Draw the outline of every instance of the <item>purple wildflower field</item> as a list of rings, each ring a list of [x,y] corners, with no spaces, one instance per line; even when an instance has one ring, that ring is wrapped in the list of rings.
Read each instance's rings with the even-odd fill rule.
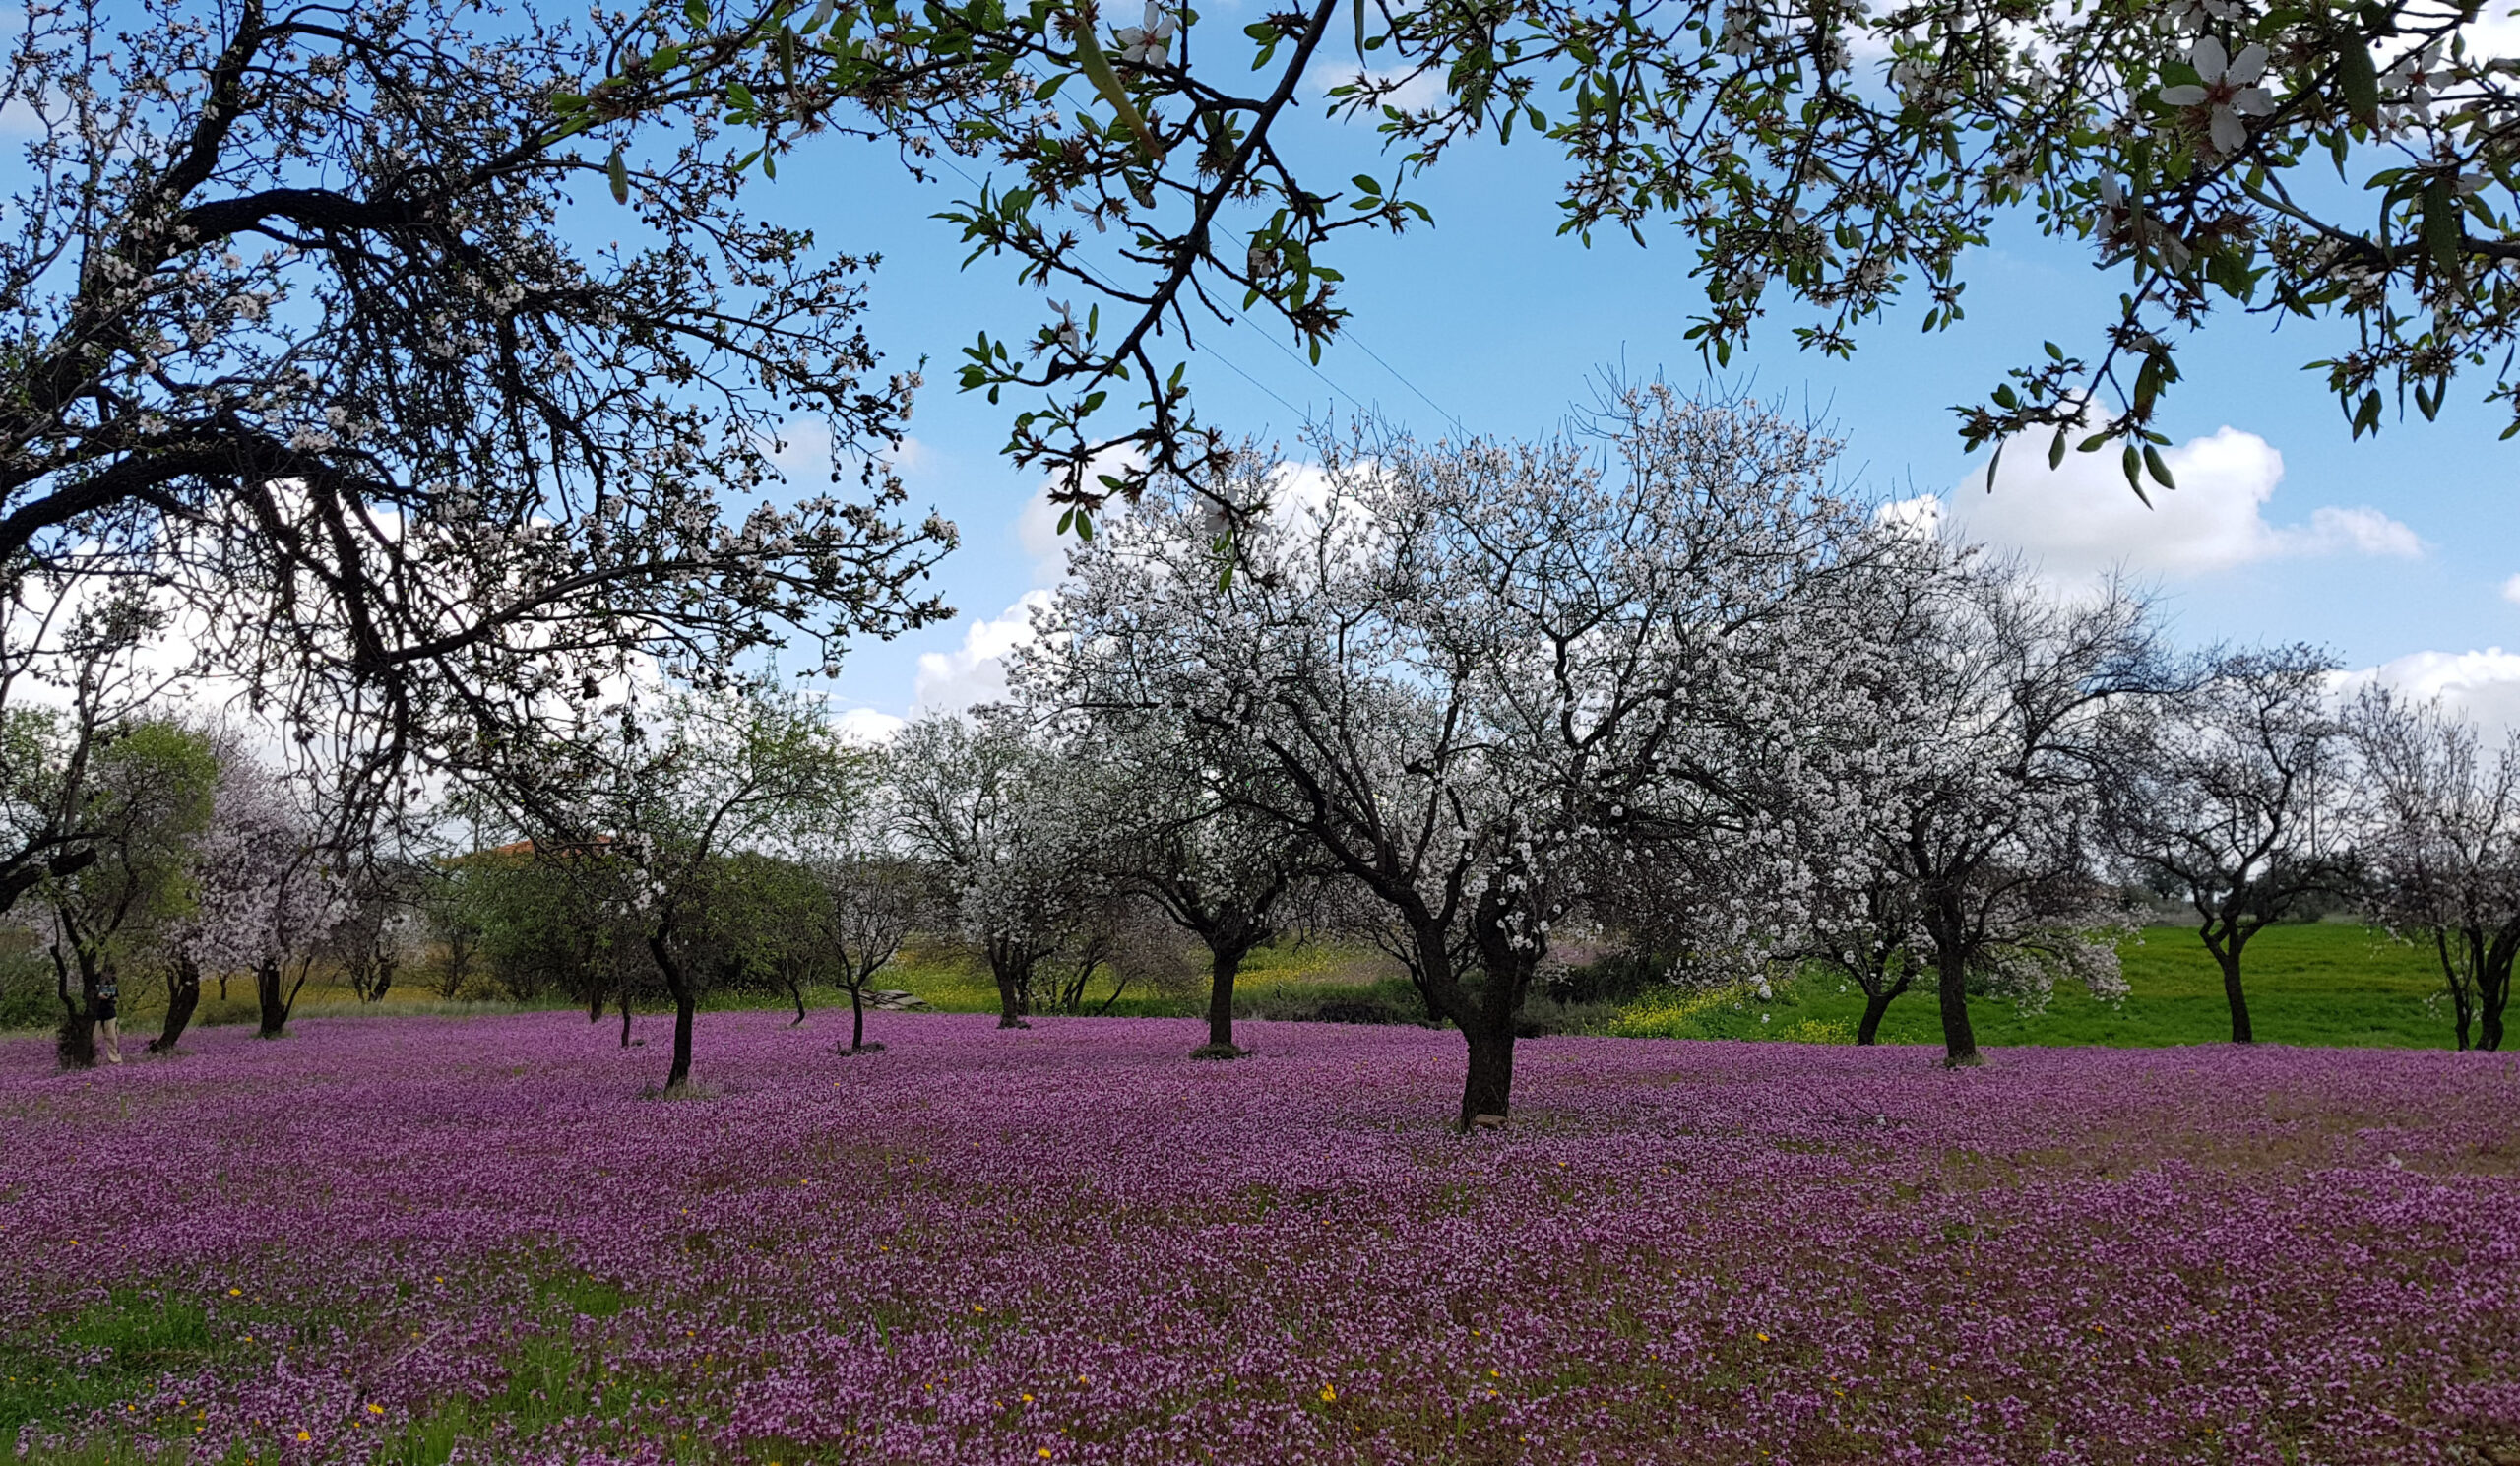
[[[134,1290],[199,1309],[199,1336],[117,1397],[21,1434],[34,1460],[111,1451],[172,1460],[940,1462],[2520,1462],[2520,1063],[2512,1055],[2283,1050],[1997,1051],[1984,1071],[1944,1073],[1925,1050],[1550,1039],[1522,1047],[1513,1125],[1465,1137],[1446,1128],[1463,1063],[1458,1036],[1407,1029],[1252,1024],[1248,1061],[1190,1063],[1195,1025],[1162,1020],[1049,1020],[1002,1034],[988,1017],[888,1017],[883,1054],[837,1056],[828,1026],[732,1013],[702,1019],[698,1097],[642,1099],[664,1057],[570,1016],[310,1021],[276,1045],[228,1028],[196,1035],[182,1059],[61,1076],[35,1041],[0,1047],[0,1328],[85,1369],[76,1321]]]

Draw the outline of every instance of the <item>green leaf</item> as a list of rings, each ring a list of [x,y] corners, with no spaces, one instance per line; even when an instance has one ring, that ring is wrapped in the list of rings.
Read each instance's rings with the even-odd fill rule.
[[[626,162],[620,149],[616,146],[605,164],[612,196],[617,205],[625,205],[629,202],[630,192]]]
[[[710,12],[706,0],[685,0],[684,13],[689,24],[696,30],[707,30],[710,20]]]
[[[2059,468],[2066,454],[2067,442],[2065,431],[2060,427],[2053,436],[2048,457],[2048,466],[2051,472]]]
[[[2145,497],[2141,483],[2142,456],[2136,446],[2130,443],[2124,447],[2121,457],[2121,467],[2130,487],[2134,488],[2139,497]],[[2149,505],[2149,497],[2144,500]]]
[[[1360,173],[1352,177],[1352,182],[1359,192],[1368,195],[1379,197],[1381,192],[1379,182],[1370,175]]]
[[[2340,88],[2349,112],[2356,121],[2366,127],[2377,123],[2379,99],[2377,76],[2366,44],[2361,35],[2349,33],[2341,38],[2338,74]]]
[[[2175,489],[2174,478],[2159,451],[2153,446],[2148,445],[2143,448],[2142,453],[2146,468],[2153,479],[2167,489]]]
[[[2455,282],[2463,279],[2460,211],[2451,179],[2444,174],[2427,181],[2422,196],[2423,233],[2434,266],[2442,280]]]

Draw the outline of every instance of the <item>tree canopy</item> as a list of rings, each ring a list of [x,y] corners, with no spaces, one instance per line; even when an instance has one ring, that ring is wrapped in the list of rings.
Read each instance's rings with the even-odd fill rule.
[[[1058,470],[1059,495],[1082,511],[1222,450],[1191,405],[1187,355],[1199,333],[1252,312],[1317,354],[1349,319],[1334,255],[1344,233],[1431,223],[1411,185],[1478,139],[1536,142],[1561,158],[1561,231],[1581,238],[1674,226],[1705,303],[1687,335],[1712,365],[1729,362],[1764,315],[1786,311],[1802,347],[1844,356],[1905,301],[1935,331],[1964,318],[1968,281],[1998,227],[2018,219],[2124,279],[2118,301],[1955,410],[1967,445],[2119,451],[2131,486],[2172,482],[2158,422],[2182,339],[2221,312],[2336,321],[2348,344],[2316,359],[2357,436],[2411,405],[2428,418],[2464,371],[2520,417],[2512,351],[2520,320],[2509,120],[2520,67],[2493,55],[2479,10],[2430,0],[2100,0],[2044,8],[1976,0],[1530,0],[1518,5],[1330,0],[1228,22],[1163,2],[1108,15],[1093,4],[692,1],[650,11],[611,82],[563,105],[599,130],[633,97],[667,81],[719,91],[729,124],[757,129],[763,169],[814,133],[836,128],[897,143],[915,170],[967,158],[986,172],[946,215],[973,250],[1061,298],[1038,325],[983,335],[964,354],[962,387],[1017,399],[1008,453]],[[1333,178],[1286,133],[1325,73],[1330,113],[1378,127],[1390,169]]]

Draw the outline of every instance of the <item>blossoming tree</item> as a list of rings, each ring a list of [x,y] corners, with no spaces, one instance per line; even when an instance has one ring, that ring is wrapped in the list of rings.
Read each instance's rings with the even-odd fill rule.
[[[2363,796],[2358,842],[2366,861],[2367,892],[2382,923],[2403,938],[2431,945],[2451,1002],[2456,1046],[2492,1051],[2501,1047],[2515,962],[2520,960],[2520,735],[2507,735],[2499,747],[2488,747],[2474,725],[2434,704],[2416,703],[2380,688],[2360,694],[2347,713],[2359,754]]]
[[[2257,931],[2302,908],[2311,898],[2348,889],[2352,876],[2348,740],[2328,684],[2340,667],[2326,652],[2300,646],[2229,653],[2214,659],[2192,685],[2155,700],[2107,789],[2108,837],[2135,873],[2186,900],[2200,919],[2199,935],[2222,973],[2235,1044],[2254,1041],[2240,971],[2246,944]]]
[[[915,377],[883,375],[856,326],[864,262],[740,217],[707,118],[663,91],[613,112],[618,126],[662,124],[636,168],[574,142],[550,98],[605,74],[607,35],[548,28],[528,11],[475,31],[463,7],[411,0],[365,7],[73,3],[25,11],[0,60],[0,102],[23,153],[0,242],[0,602],[77,593],[58,580],[134,580],[182,612],[205,668],[241,681],[259,706],[336,739],[318,757],[386,770],[495,761],[648,658],[707,676],[745,652],[796,634],[826,663],[850,633],[889,634],[940,612],[916,586],[952,527],[897,523],[902,489],[883,468]],[[635,211],[617,248],[575,249],[555,223],[579,192],[609,187]],[[811,485],[787,508],[753,497],[783,478],[776,458],[828,427],[830,478],[858,473],[853,494]]]
[[[1560,231],[1581,238],[1675,225],[1701,308],[1688,334],[1713,364],[1727,363],[1765,314],[1790,308],[1802,347],[1842,356],[1904,303],[1932,331],[1964,317],[1966,287],[1997,228],[2021,221],[2124,281],[2118,299],[1956,412],[1965,441],[2049,453],[2114,448],[2135,490],[2171,482],[2158,420],[2183,337],[2232,312],[2338,322],[2343,345],[2315,361],[2358,436],[2408,404],[2429,417],[2465,370],[2520,420],[2511,128],[2520,91],[2496,19],[2445,0],[2381,0],[2362,6],[2209,0],[2037,8],[1970,0],[1532,0],[1516,7],[1324,0],[1229,19],[1174,2],[911,8],[864,0],[692,0],[653,11],[607,86],[566,101],[590,131],[610,129],[622,103],[660,86],[716,87],[730,122],[756,129],[765,170],[819,132],[852,132],[896,143],[914,171],[982,169],[949,215],[973,251],[1062,296],[1037,325],[983,333],[964,356],[962,385],[1016,400],[1008,451],[1060,470],[1060,494],[1085,511],[1146,475],[1191,471],[1220,450],[1193,411],[1187,370],[1197,335],[1248,312],[1316,353],[1347,322],[1337,245],[1355,230],[1399,231],[1433,222],[1410,184],[1462,151],[1521,137],[1561,157]],[[1332,114],[1379,127],[1391,165],[1348,177],[1286,131],[1326,78]]]
[[[1826,669],[1799,609],[1824,597],[1873,541],[1868,517],[1823,490],[1832,444],[1745,405],[1690,403],[1657,387],[1618,399],[1603,425],[1604,464],[1586,443],[1420,445],[1396,434],[1323,443],[1319,503],[1305,504],[1267,456],[1243,453],[1219,479],[1170,484],[1079,556],[1059,608],[1076,697],[1168,715],[1271,774],[1214,792],[1305,836],[1342,874],[1372,895],[1404,934],[1405,959],[1435,1011],[1459,1026],[1470,1050],[1460,1123],[1508,1114],[1517,1018],[1558,924],[1581,903],[1604,850],[1629,842],[1683,843],[1740,812],[1749,795],[1736,774],[1798,704],[1770,694]]]

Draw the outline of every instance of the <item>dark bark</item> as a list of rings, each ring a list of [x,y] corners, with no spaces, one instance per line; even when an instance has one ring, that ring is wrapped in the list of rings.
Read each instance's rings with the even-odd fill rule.
[[[686,986],[674,991],[675,1019],[672,1061],[666,1087],[668,1093],[680,1090],[689,1084],[696,1011],[696,994]]]
[[[2505,1014],[2512,979],[2512,963],[2508,954],[2503,954],[2497,964],[2490,965],[2479,985],[2479,1032],[2477,1048],[2488,1052],[2499,1051],[2505,1036]]]
[[[669,936],[671,924],[670,919],[648,937],[651,954],[662,976],[675,1006],[675,1023],[672,1059],[665,1088],[669,1094],[683,1089],[689,1082],[696,1012],[696,992],[683,967],[673,956]]]
[[[1472,924],[1481,970],[1477,990],[1466,990],[1447,963],[1439,970],[1444,982],[1435,987],[1439,996],[1450,988],[1456,1017],[1470,1050],[1461,1115],[1461,1126],[1467,1131],[1483,1115],[1500,1120],[1509,1117],[1515,1046],[1520,1015],[1544,948],[1517,939],[1516,908],[1492,886],[1480,899]]]
[[[201,979],[197,964],[190,957],[179,957],[168,973],[168,1006],[159,1036],[149,1043],[147,1049],[150,1053],[168,1053],[174,1050],[197,1008],[201,992]]]
[[[1481,1023],[1477,1030],[1465,1029],[1469,1058],[1460,1121],[1463,1130],[1472,1128],[1480,1115],[1509,1116],[1513,1070],[1515,1036],[1510,1017],[1498,1032]]]
[[[2208,914],[2200,928],[2201,939],[2213,956],[2222,975],[2231,1019],[2232,1041],[2236,1044],[2253,1044],[2253,1030],[2241,978],[2242,953],[2245,945],[2256,929],[2236,916]]]
[[[77,873],[95,863],[100,854],[94,846],[83,845],[45,860],[38,857],[40,848],[55,842],[56,837],[46,836],[32,842],[3,867],[7,873],[0,875],[0,915],[4,915],[29,891],[47,878],[60,879]]]
[[[274,1039],[282,1036],[293,1009],[293,1005],[307,979],[307,970],[302,966],[294,985],[284,982],[284,964],[277,959],[269,959],[256,965],[255,972],[259,1016],[257,1038]]]
[[[1211,989],[1208,1016],[1208,1041],[1205,1052],[1218,1056],[1229,1056],[1240,1053],[1233,1037],[1233,1007],[1234,989],[1239,968],[1247,954],[1246,949],[1228,944],[1215,948],[1212,953]]]
[[[790,993],[795,1012],[795,1017],[791,1026],[801,1026],[807,1019],[807,1010],[800,984],[791,969],[787,976],[787,985]]]
[[[2242,985],[2239,947],[2236,943],[2214,953],[2222,975],[2231,1020],[2232,1042],[2244,1045],[2253,1043],[2253,1029]]]
[[[625,975],[617,992],[620,1023],[620,1047],[624,1049],[631,1047],[633,1009],[629,983]]]
[[[72,965],[58,943],[50,951],[56,970],[56,990],[65,1013],[56,1038],[57,1057],[65,1069],[92,1069],[96,1063],[94,1008],[95,984],[93,968],[83,958],[79,963],[79,985],[74,993],[71,979]]]
[[[2454,1010],[2455,1049],[2459,1052],[2467,1052],[2471,1046],[2472,1005],[2469,990],[2449,950],[2449,937],[2445,931],[2436,930],[2436,951]]]
[[[864,1047],[864,1015],[862,993],[862,985],[852,984],[850,988],[852,1024],[850,1048],[853,1052]]]
[[[1029,955],[1010,940],[992,939],[988,944],[987,954],[993,977],[1001,996],[1001,1013],[999,1025],[1000,1029],[1021,1029],[1031,1027],[1026,1020],[1029,1009],[1026,990],[1030,974]]]
[[[1933,942],[1936,959],[1936,986],[1939,1013],[1946,1044],[1946,1067],[1976,1066],[1982,1063],[1968,1007],[1966,981],[1970,958],[1981,938],[1971,925],[1958,882],[1947,879],[1931,891],[1924,908],[1924,925]]]
[[[1982,1063],[1968,1007],[1965,957],[1952,945],[1938,944],[1937,971],[1937,993],[1940,1016],[1946,1043],[1946,1067],[1976,1066]]]
[[[1903,971],[1895,984],[1875,983],[1866,988],[1865,1008],[1859,1023],[1856,1042],[1859,1046],[1877,1046],[1879,1027],[1890,1003],[1910,990],[1912,980],[1910,974]]]

